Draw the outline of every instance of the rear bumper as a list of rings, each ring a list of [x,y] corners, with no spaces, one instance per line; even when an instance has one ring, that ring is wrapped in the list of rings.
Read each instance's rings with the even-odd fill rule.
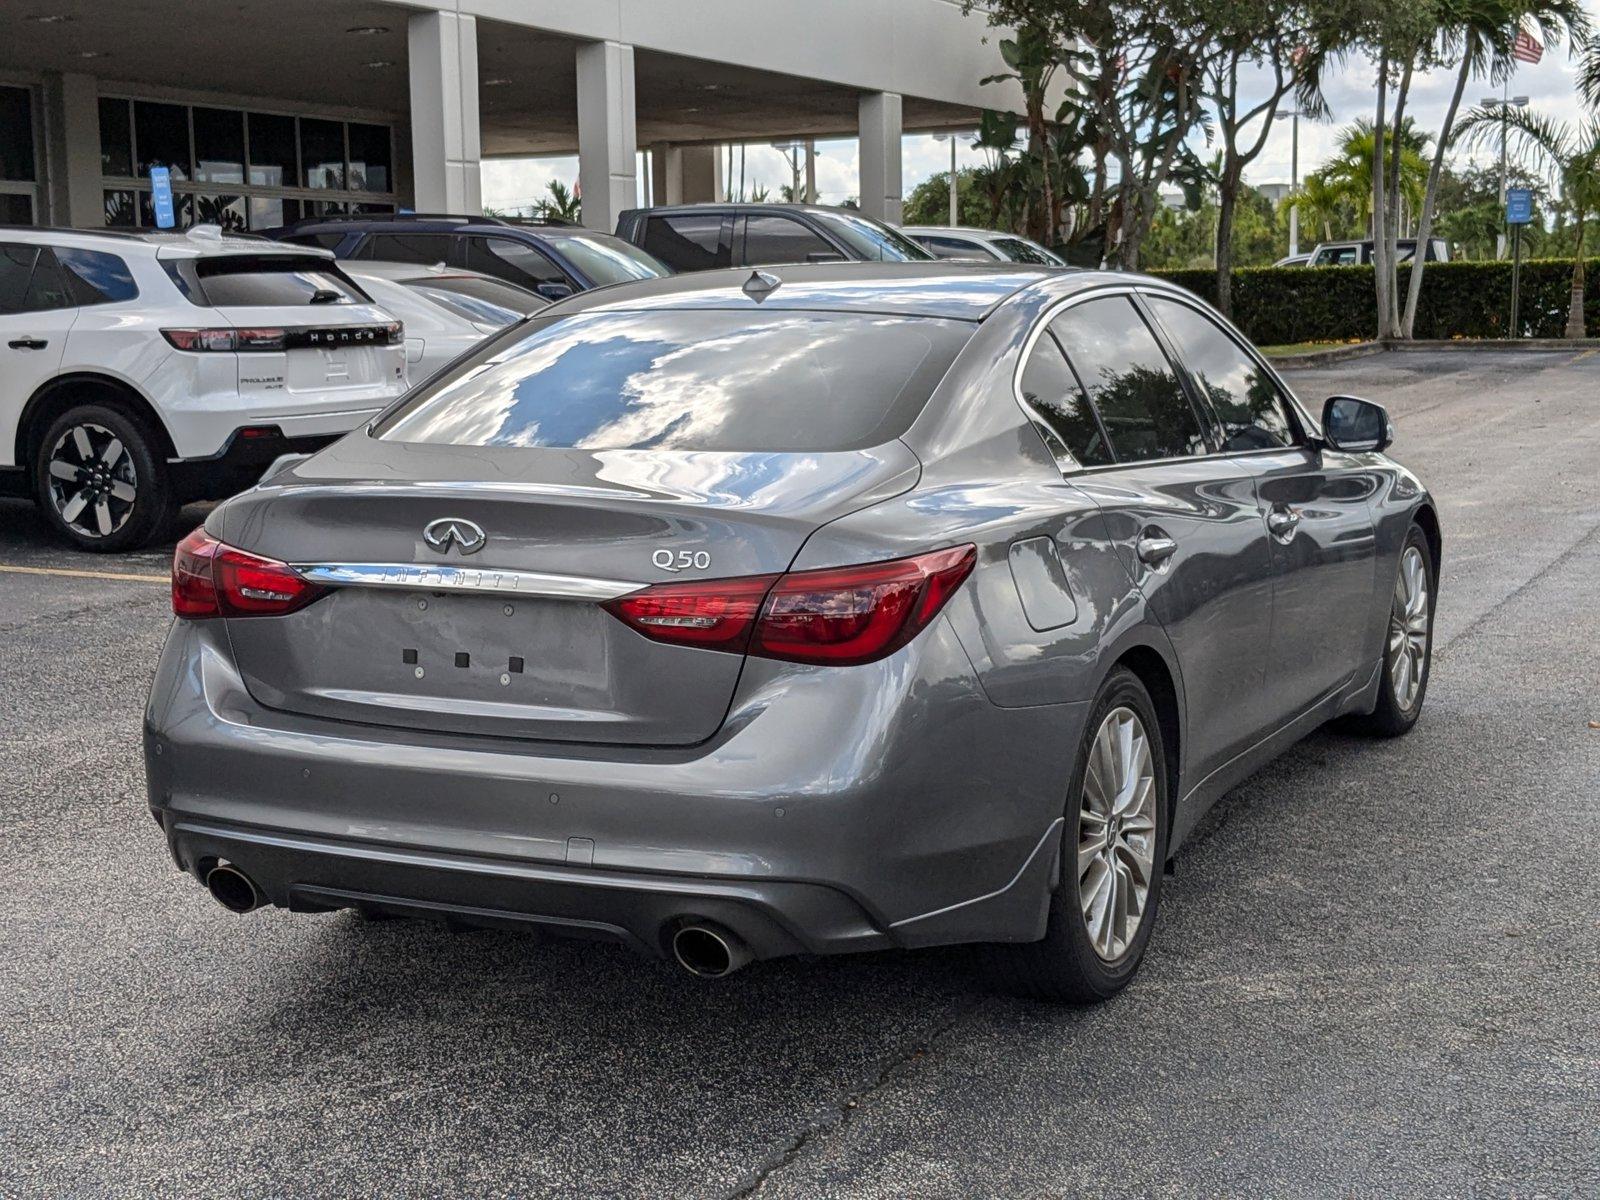
[[[330,444],[345,432],[290,435],[278,424],[255,425],[233,430],[218,453],[207,457],[176,460],[167,465],[174,492],[181,502],[230,496],[255,484],[265,469],[278,458],[286,454],[311,453]]]
[[[363,906],[427,912],[470,923],[525,922],[559,932],[606,936],[657,954],[679,920],[708,919],[739,933],[760,957],[971,941],[1026,941],[1040,937],[1056,863],[1063,795],[1084,712],[1078,703],[1003,710],[988,702],[945,621],[884,663],[829,671],[750,661],[724,728],[709,743],[685,748],[587,747],[387,729],[277,712],[255,703],[234,671],[222,622],[176,622],[152,687],[144,740],[150,804],[182,869],[195,873],[222,858],[249,874],[273,903],[292,908]]]

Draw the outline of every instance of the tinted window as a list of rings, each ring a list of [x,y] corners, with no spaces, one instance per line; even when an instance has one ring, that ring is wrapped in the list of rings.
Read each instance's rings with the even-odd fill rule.
[[[1023,397],[1043,421],[1053,435],[1077,463],[1085,466],[1109,463],[1112,459],[1109,447],[1095,415],[1053,335],[1047,329],[1037,340],[1020,380]]]
[[[390,190],[391,142],[390,127],[352,123],[347,126],[349,146],[349,188],[357,191],[386,192]]]
[[[643,249],[676,271],[697,271],[727,264],[725,260],[719,260],[719,242],[723,219],[720,214],[686,214],[650,218],[647,223]]]
[[[77,248],[56,247],[55,254],[66,275],[66,281],[76,304],[85,305],[123,301],[137,298],[139,292],[125,261],[113,254]]]
[[[918,240],[923,246],[937,257],[942,259],[993,260],[993,256],[977,243],[951,237],[927,235],[918,235]]]
[[[368,236],[354,257],[368,260],[402,262],[428,265],[449,262],[453,237],[445,234],[383,233]]]
[[[1195,415],[1167,357],[1129,298],[1118,295],[1074,305],[1050,324],[1097,409],[1118,461],[1140,461],[1203,454],[1208,451]]]
[[[1006,237],[995,239],[993,245],[1008,259],[1013,262],[1047,265],[1056,265],[1056,259],[1038,245],[1020,238]]]
[[[300,146],[304,184],[307,188],[322,188],[341,189],[345,186],[344,136],[343,125],[338,122],[300,118]]]
[[[473,237],[468,240],[465,266],[471,269],[532,288],[542,283],[569,284],[566,275],[546,256],[532,247],[509,238],[495,238]]]
[[[791,218],[765,214],[751,214],[745,218],[742,264],[752,266],[770,264],[805,263],[812,254],[837,259],[844,257],[834,246],[799,222]]]
[[[244,117],[239,111],[197,107],[192,110],[196,161],[195,176],[197,180],[236,184],[244,181]]]
[[[33,208],[31,196],[19,194],[0,193],[0,224],[15,225],[33,225]]]
[[[133,174],[132,166],[130,106],[128,100],[101,98],[98,103],[101,145],[102,174],[123,177]]]
[[[1280,447],[1292,444],[1294,435],[1277,386],[1262,367],[1214,322],[1186,304],[1155,298],[1149,301],[1160,322],[1166,327],[1200,390],[1207,396],[1223,427],[1224,451],[1237,451]]]
[[[68,278],[50,249],[45,248],[40,251],[24,300],[25,311],[41,311],[71,307],[76,303],[69,289]]]
[[[877,445],[904,433],[972,331],[969,324],[928,319],[807,312],[679,311],[582,313],[564,318],[533,318],[527,336],[492,343],[412,398],[379,426],[378,436],[398,441],[469,445],[614,449],[665,448],[710,451],[830,451]]]
[[[295,121],[293,117],[268,114],[251,113],[248,117],[250,170],[248,179],[251,184],[265,186],[293,186],[297,180],[297,163]]]
[[[279,239],[289,244],[310,246],[333,250],[343,243],[347,235],[344,231],[327,231],[318,233],[297,234]],[[380,257],[372,253],[368,253],[364,250],[357,257],[373,259]]]
[[[25,302],[34,267],[38,257],[38,248],[33,246],[10,244],[2,244],[0,248],[0,313],[14,314],[25,310]]]
[[[199,259],[195,268],[204,296],[204,302],[216,307],[328,305],[365,302],[365,297],[323,259],[305,259],[289,255],[260,256],[239,255]]]

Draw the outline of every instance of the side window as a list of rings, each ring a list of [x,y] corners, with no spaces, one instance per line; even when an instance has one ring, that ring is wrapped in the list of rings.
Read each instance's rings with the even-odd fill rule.
[[[744,236],[744,249],[741,265],[753,266],[790,263],[805,263],[811,254],[827,255],[836,259],[840,257],[839,250],[801,223],[788,217],[766,214],[753,214],[745,217]]]
[[[27,311],[27,297],[35,265],[39,256],[39,247],[20,244],[0,244],[0,314],[14,314]]]
[[[920,235],[915,239],[926,249],[937,257],[943,259],[993,259],[992,255],[976,244],[952,237],[929,235]]]
[[[124,260],[114,254],[78,248],[55,247],[55,255],[65,273],[65,281],[75,304],[84,305],[119,302],[136,299],[140,292]]]
[[[1149,298],[1150,305],[1175,342],[1199,390],[1205,394],[1222,425],[1224,452],[1277,448],[1294,444],[1294,432],[1276,383],[1219,325],[1189,305],[1162,298]]]
[[[466,267],[532,289],[541,284],[568,284],[568,278],[555,264],[536,249],[509,238],[472,237],[468,239]]]
[[[1208,449],[1197,418],[1165,353],[1129,297],[1117,296],[1088,301],[1068,309],[1050,324],[1099,414],[1117,461],[1146,461],[1206,454]]]
[[[719,247],[723,218],[721,214],[705,213],[652,217],[647,220],[643,248],[676,271],[698,271],[728,264],[719,258]]]
[[[54,253],[48,248],[41,248],[24,301],[24,310],[32,312],[51,310],[72,307],[77,303],[69,290],[67,275],[60,266]]]
[[[452,238],[446,234],[382,233],[368,236],[355,257],[366,260],[401,262],[428,266],[449,262]]]
[[[1101,465],[1114,461],[1099,422],[1052,333],[1046,329],[1038,338],[1022,373],[1020,386],[1023,398],[1077,463],[1084,466]]]

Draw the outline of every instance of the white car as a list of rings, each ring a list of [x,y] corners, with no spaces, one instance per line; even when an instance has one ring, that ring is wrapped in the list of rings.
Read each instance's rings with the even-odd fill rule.
[[[958,226],[902,226],[900,231],[938,257],[944,259],[988,261],[1005,261],[1066,267],[1065,260],[1037,242],[1013,233]]]
[[[48,520],[68,541],[85,550],[116,551],[140,547],[161,533],[179,504],[224,496],[253,484],[265,466],[284,453],[318,448],[377,414],[406,389],[407,378],[402,327],[350,279],[327,251],[223,235],[214,227],[199,227],[184,234],[141,234],[22,228],[0,228],[0,490],[36,498]]]
[[[347,260],[340,265],[382,308],[401,321],[405,330],[405,351],[410,381],[419,382],[488,336],[549,305],[548,300],[514,283],[477,272],[439,265],[431,267],[416,264]]]

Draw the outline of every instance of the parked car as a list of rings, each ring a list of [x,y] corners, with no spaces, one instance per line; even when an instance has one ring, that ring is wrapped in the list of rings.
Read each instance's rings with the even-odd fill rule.
[[[228,495],[252,482],[281,453],[318,448],[385,408],[407,386],[401,325],[372,303],[326,251],[223,236],[215,227],[200,226],[184,234],[134,234],[16,227],[0,228],[0,360],[0,484],[10,493],[36,497],[49,524],[81,550],[120,552],[153,539],[182,502]]]
[[[1143,276],[977,265],[879,263],[698,273],[577,296],[496,337],[363,429],[221,506],[177,549],[173,624],[156,673],[145,723],[148,798],[177,862],[228,908],[361,909],[610,938],[716,977],[756,958],[967,942],[1002,943],[1002,977],[1044,997],[1096,1001],[1126,985],[1146,950],[1168,860],[1217,796],[1327,720],[1346,715],[1381,736],[1409,731],[1425,697],[1441,535],[1432,498],[1416,476],[1384,455],[1393,429],[1381,406],[1336,396],[1313,418],[1240,334],[1186,290]]]
[[[1308,252],[1285,256],[1274,263],[1274,267],[1305,267],[1310,265],[1312,254]]]
[[[321,246],[343,260],[370,260],[463,268],[512,282],[552,301],[595,287],[665,275],[671,272],[656,258],[611,235],[560,222],[514,223],[490,217],[413,214],[378,215],[310,219],[269,232],[268,236],[292,244]]]
[[[548,306],[549,301],[512,283],[481,274],[441,266],[421,267],[413,264],[357,261],[345,263],[345,271],[383,308],[403,324],[409,378],[420,381],[490,335]]]
[[[720,267],[848,261],[930,261],[934,256],[901,232],[853,210],[813,205],[787,204],[725,203],[666,206],[626,210],[619,217],[617,236],[645,250],[677,272],[698,271]]]
[[[1371,264],[1374,244],[1372,239],[1319,243],[1312,252],[1307,265],[1315,267],[1341,265]],[[1449,261],[1448,245],[1443,239],[1433,238],[1429,240],[1429,252],[1426,261]],[[1415,255],[1416,239],[1403,239],[1397,240],[1397,262],[1408,262]]]
[[[1037,242],[1013,233],[968,227],[930,226],[900,226],[900,232],[916,241],[936,257],[955,260],[1002,261],[1058,266],[1067,266],[1065,260]]]

